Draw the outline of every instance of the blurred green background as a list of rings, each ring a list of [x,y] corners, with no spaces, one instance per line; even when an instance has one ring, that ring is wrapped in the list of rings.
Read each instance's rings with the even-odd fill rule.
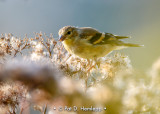
[[[146,46],[143,48],[133,48],[125,49],[120,52],[122,52],[130,57],[132,63],[135,68],[141,70],[146,70],[151,67],[152,63],[160,56],[160,11],[160,0],[0,0],[0,33],[12,33],[16,36],[24,37],[24,34],[27,33],[29,37],[33,36],[33,32],[39,32],[41,31],[47,33],[49,36],[49,33],[53,33],[56,38],[58,37],[57,33],[60,28],[67,25],[71,25],[81,27],[88,26],[96,28],[103,32],[108,32],[113,33],[119,35],[127,35],[132,37],[132,39],[127,39],[126,41],[140,44],[144,44]]]

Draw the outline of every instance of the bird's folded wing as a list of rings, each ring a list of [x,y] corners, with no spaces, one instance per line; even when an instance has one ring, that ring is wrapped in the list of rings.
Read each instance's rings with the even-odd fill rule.
[[[123,43],[123,42],[118,39],[120,39],[129,38],[126,36],[117,36],[110,33],[101,33],[101,36],[98,38],[100,39],[99,42],[95,41],[94,40],[93,44],[106,44],[115,45],[119,45]]]
[[[82,34],[84,35],[83,38],[88,40],[88,42],[94,45],[109,44],[114,45],[117,44],[115,45],[120,44],[123,42],[118,39],[120,39],[129,38],[126,36],[116,36],[110,33],[95,33],[94,35],[86,34],[88,35],[84,34],[86,35]]]
[[[100,33],[99,31],[93,28],[87,27],[82,27],[80,28],[79,29],[80,33],[80,37],[81,39],[85,39],[89,40],[93,38],[92,37]]]
[[[116,36],[110,33],[96,33],[96,35],[92,37],[89,41],[91,44],[96,45],[102,45],[109,44],[115,46],[131,47],[143,47],[143,45],[128,43],[126,43],[120,40],[121,39],[128,38],[130,37],[124,36]]]
[[[87,27],[83,27],[79,28],[79,34],[80,32],[79,36],[81,39],[85,39],[88,40],[89,43],[94,44],[98,44],[102,42],[103,41],[104,41],[109,38],[113,36],[112,34],[102,33],[101,33],[97,30],[93,28]]]
[[[114,45],[117,44],[115,45],[120,45],[124,42],[120,41],[120,39],[130,38],[126,36],[120,36],[114,35],[110,33],[101,33],[97,30],[89,27],[82,27],[81,29],[80,27],[81,34],[80,32],[80,37],[81,39],[85,39],[89,41],[88,42],[94,45],[109,44]]]

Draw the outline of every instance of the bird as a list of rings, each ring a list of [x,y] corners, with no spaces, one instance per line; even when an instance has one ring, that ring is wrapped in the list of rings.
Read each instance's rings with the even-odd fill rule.
[[[129,43],[125,43],[122,39],[130,38],[127,36],[121,36],[115,35],[111,33],[101,32],[94,28],[90,27],[79,27],[69,26],[65,26],[61,28],[58,33],[59,35],[59,41],[63,44],[65,49],[71,54],[73,54],[79,56],[80,58],[91,59],[95,59],[106,56],[114,50],[119,50],[124,48],[133,47],[142,47],[143,45]]]

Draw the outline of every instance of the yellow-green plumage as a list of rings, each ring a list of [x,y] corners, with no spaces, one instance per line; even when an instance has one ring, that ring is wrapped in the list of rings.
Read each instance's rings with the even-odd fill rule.
[[[87,27],[79,28],[68,26],[61,28],[59,32],[60,40],[64,41],[62,42],[65,48],[68,52],[76,55],[82,58],[92,59],[100,57],[103,57],[114,50],[117,50],[128,47],[141,47],[141,45],[128,43],[125,43],[119,39],[129,38],[125,36],[116,36],[112,34],[108,33],[100,33],[99,31],[92,28]]]
[[[71,53],[76,55],[82,58],[93,59],[98,57],[102,57],[109,53],[116,48],[116,47],[109,44],[105,45],[94,45],[94,46],[91,44],[85,41],[87,39],[84,39],[79,41],[75,40],[77,41],[67,40],[63,41],[63,44],[66,50]]]

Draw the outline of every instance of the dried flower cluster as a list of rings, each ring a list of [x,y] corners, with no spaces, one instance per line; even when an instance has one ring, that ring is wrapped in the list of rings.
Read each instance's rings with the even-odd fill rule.
[[[17,38],[10,34],[1,35],[0,42],[0,113],[3,114],[29,113],[31,107],[38,111],[42,112],[43,114],[47,113],[52,114],[65,114],[69,113],[78,114],[85,113],[81,110],[73,111],[60,111],[53,109],[60,106],[65,107],[65,106],[70,107],[76,106],[79,108],[83,106],[86,107],[106,107],[106,110],[102,110],[97,113],[104,114],[159,114],[160,112],[160,64],[160,59],[154,64],[149,73],[141,73],[134,70],[131,65],[130,60],[127,56],[117,53],[116,54],[100,58],[96,61],[83,59],[67,53],[67,51],[63,48],[62,44],[58,42],[54,39],[52,34],[48,37],[47,35],[41,33],[35,33],[35,38],[28,38],[27,35],[23,38]],[[87,114],[95,114],[97,111],[88,111]]]

